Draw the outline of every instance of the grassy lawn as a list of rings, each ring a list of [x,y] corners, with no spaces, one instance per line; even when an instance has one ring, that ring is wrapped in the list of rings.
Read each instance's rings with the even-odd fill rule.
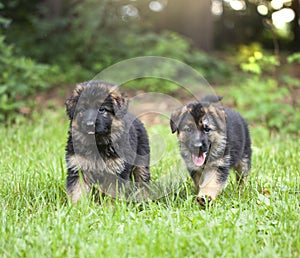
[[[64,160],[64,150],[68,124],[65,114],[50,112],[38,115],[30,122],[9,128],[0,127],[0,257],[7,257],[300,257],[300,191],[299,158],[300,148],[299,141],[296,137],[275,135],[271,137],[262,128],[252,128],[253,148],[253,168],[245,189],[240,192],[237,188],[232,176],[227,187],[212,207],[203,210],[194,200],[194,191],[191,180],[186,181],[177,191],[155,202],[137,204],[105,199],[101,206],[90,200],[83,201],[75,206],[69,202],[64,189],[66,172]],[[166,140],[167,144],[166,150],[174,151],[175,155],[168,155],[168,151],[164,153],[162,160],[155,164],[152,169],[153,178],[159,178],[160,173],[172,169],[172,163],[176,163],[180,159],[176,145],[175,136],[171,134],[168,127],[150,128],[150,134],[160,133]]]

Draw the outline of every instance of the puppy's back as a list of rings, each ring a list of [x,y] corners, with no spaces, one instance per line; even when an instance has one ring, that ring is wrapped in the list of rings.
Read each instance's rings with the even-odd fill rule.
[[[251,158],[251,143],[249,131],[247,122],[245,120],[238,112],[225,107],[224,106],[224,110],[226,114],[226,124],[227,136],[228,150],[230,153],[231,158],[230,167],[235,166],[235,164],[245,157]]]

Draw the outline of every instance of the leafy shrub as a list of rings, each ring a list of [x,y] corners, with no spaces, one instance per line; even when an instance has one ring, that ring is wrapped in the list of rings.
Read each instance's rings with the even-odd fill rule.
[[[6,44],[3,36],[0,36],[0,68],[1,66],[0,75],[0,121],[6,120],[9,115],[11,115],[24,105],[27,98],[39,90],[43,90],[50,86],[53,81],[53,77],[58,71],[56,67],[52,67],[48,65],[39,64],[28,58],[15,55],[13,47]]]
[[[277,82],[271,79],[265,80],[259,80],[255,78],[251,78],[253,79],[248,79],[244,82],[238,87],[234,87],[230,89],[231,93],[234,98],[236,106],[243,110],[243,113],[248,120],[255,123],[262,123],[268,127],[272,129],[273,128],[279,129],[283,127],[283,125],[287,119],[287,114],[283,113],[290,113],[289,106],[282,103],[279,104],[278,101],[283,98],[286,98],[288,94],[287,88],[278,88]]]
[[[279,131],[283,133],[294,133],[299,134],[300,122],[300,107],[299,103],[293,103],[293,92],[287,84],[291,83],[290,77],[285,77],[280,84],[276,80],[269,78],[248,77],[246,80],[240,82],[238,86],[231,87],[230,90],[226,89],[227,94],[229,92],[230,97],[224,98],[224,100],[232,98],[234,100],[234,104],[242,113],[249,122],[256,124],[261,124],[272,131]]]
[[[225,90],[228,95],[234,100],[234,104],[251,123],[264,125],[268,129],[272,131],[279,131],[285,133],[294,133],[299,134],[300,122],[300,106],[296,92],[300,85],[300,80],[290,75],[287,71],[290,63],[298,61],[299,56],[297,53],[287,57],[286,61],[281,56],[282,64],[279,63],[279,59],[267,51],[263,50],[259,44],[254,43],[248,46],[241,46],[235,58],[235,62],[238,61],[242,71],[236,74],[233,81],[236,86]]]
[[[260,75],[264,74],[264,75],[268,74],[273,73],[276,68],[280,65],[280,63],[277,57],[273,55],[262,49],[261,45],[257,43],[254,43],[250,45],[244,45],[240,46],[237,57],[237,60],[240,65],[240,68],[245,72],[249,72],[255,75]]]
[[[205,53],[205,52],[194,50],[185,61],[197,70],[211,83],[222,84],[231,79],[234,72],[234,68],[231,64],[220,59]]]
[[[89,1],[64,2],[59,15],[53,15],[46,4],[34,5],[38,8],[33,11],[31,6],[21,2],[14,3],[14,8],[8,13],[17,19],[26,18],[24,22],[12,23],[6,33],[10,42],[18,42],[18,46],[24,55],[29,56],[40,62],[58,65],[63,73],[65,82],[71,82],[90,79],[102,70],[122,60],[139,56],[160,56],[174,58],[191,65],[196,69],[209,81],[221,81],[226,77],[230,76],[230,67],[219,60],[193,48],[189,40],[175,33],[169,32],[155,33],[150,31],[148,26],[143,23],[138,19],[128,17],[125,19],[121,14],[124,1],[107,1],[87,0]],[[139,80],[130,86],[153,91],[173,92],[179,87],[168,82],[159,83],[149,80]],[[27,12],[21,15],[16,11],[20,9]],[[170,67],[165,67],[167,73],[171,72]]]
[[[128,35],[125,39],[126,48],[131,49],[130,57],[141,56],[158,56],[172,58],[180,61],[189,65],[194,69],[197,70],[200,75],[210,82],[219,82],[224,80],[230,78],[233,70],[232,66],[224,62],[201,51],[193,49],[189,40],[176,33],[168,31],[165,31],[160,34],[152,33],[145,33],[136,39],[136,36]],[[146,79],[139,79],[125,85],[131,88],[166,93],[173,93],[181,87],[174,83],[165,80],[153,79],[148,78]],[[163,66],[160,66],[158,70],[153,72],[158,75],[169,75],[175,77],[181,75],[183,71],[177,70],[171,65],[167,64]],[[188,75],[186,79],[194,80],[188,76]]]
[[[288,57],[287,59],[288,63],[296,63],[300,64],[300,52],[295,52],[297,53],[294,53],[289,56]]]

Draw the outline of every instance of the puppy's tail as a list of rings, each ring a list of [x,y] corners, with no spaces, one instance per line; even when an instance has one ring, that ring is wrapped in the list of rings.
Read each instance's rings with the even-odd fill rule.
[[[200,102],[211,103],[216,103],[222,100],[223,97],[217,95],[211,94],[207,94],[209,95],[204,95],[204,96],[200,98]]]

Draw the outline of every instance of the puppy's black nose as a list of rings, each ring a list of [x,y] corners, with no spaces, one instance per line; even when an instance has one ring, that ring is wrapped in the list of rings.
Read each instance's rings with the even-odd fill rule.
[[[202,143],[196,142],[197,143],[193,143],[194,152],[198,154],[199,153],[203,152],[203,147]]]
[[[94,128],[95,126],[94,121],[87,121],[86,123],[86,127],[89,128]]]
[[[202,145],[204,145],[200,142],[197,142],[193,143],[193,146],[196,148],[202,148]]]

